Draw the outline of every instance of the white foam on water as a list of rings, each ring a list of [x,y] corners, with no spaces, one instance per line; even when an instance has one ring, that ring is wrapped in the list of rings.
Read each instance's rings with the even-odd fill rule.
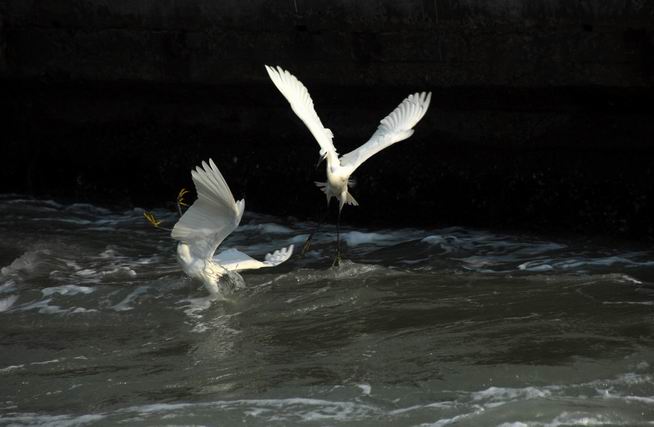
[[[307,258],[316,259],[323,258],[323,256],[320,251],[314,250],[310,250],[306,252],[305,251],[304,257]]]
[[[120,410],[99,414],[101,422],[133,420],[138,420],[155,425],[168,423],[178,417],[180,423],[207,422],[208,417],[229,412],[239,419],[255,417],[255,422],[263,425],[275,423],[292,425],[307,421],[317,425],[350,424],[362,420],[372,425],[376,421],[408,425],[434,420],[430,425],[443,426],[471,423],[482,425],[498,413],[505,416],[491,426],[506,420],[508,425],[560,426],[581,424],[600,425],[611,419],[592,412],[597,408],[617,408],[615,417],[620,417],[619,410],[652,406],[654,398],[651,379],[646,373],[652,371],[648,363],[640,364],[635,363],[648,358],[639,356],[631,365],[631,370],[640,372],[591,383],[555,386],[521,387],[511,380],[507,384],[518,388],[478,386],[477,391],[464,391],[447,392],[447,397],[457,400],[424,404],[415,404],[435,399],[441,386],[422,388],[406,397],[406,404],[384,403],[386,392],[396,393],[395,385],[377,387],[376,383],[360,383],[344,397],[336,397],[334,401],[304,398],[244,400],[143,406],[132,413]],[[98,299],[110,302],[99,304],[117,311],[136,309],[150,315],[151,304],[137,304],[143,300],[150,301],[158,313],[180,298],[175,295],[178,290],[183,296],[181,280],[176,280],[175,292],[165,294],[160,287],[153,284],[151,277],[167,274],[160,268],[140,266],[168,262],[174,260],[174,248],[166,246],[168,242],[148,230],[134,228],[112,238],[102,233],[83,232],[82,237],[70,236],[72,229],[85,229],[84,226],[66,226],[64,232],[69,234],[59,240],[71,243],[72,249],[62,246],[63,251],[50,246],[51,253],[39,252],[33,264],[41,270],[54,270],[48,257],[54,260],[59,273],[42,281],[24,280],[23,273],[12,277],[18,284],[0,279],[0,295],[11,298],[21,290],[20,298],[11,303],[11,313],[25,308],[65,314],[93,311],[81,307],[69,308],[70,302],[78,298],[63,298],[74,295],[85,296],[95,291]],[[397,266],[406,260],[398,260],[390,253],[398,250],[378,250],[381,247],[409,241],[401,248],[418,252],[405,263],[410,264],[416,258],[426,261],[438,259],[437,270],[447,263],[446,272],[438,270],[437,274],[446,274],[453,268],[459,269],[461,265],[448,255],[442,256],[443,251],[468,260],[472,269],[476,263],[483,268],[513,272],[517,270],[540,272],[569,268],[574,270],[585,267],[575,266],[574,262],[603,261],[589,267],[620,266],[611,282],[618,282],[626,292],[631,287],[646,293],[649,289],[631,286],[643,284],[638,280],[621,274],[622,266],[646,266],[647,256],[643,253],[620,253],[611,249],[595,253],[569,250],[564,253],[548,253],[566,247],[555,243],[519,241],[519,236],[502,236],[454,228],[447,233],[410,232],[393,230],[369,232],[347,230],[343,236],[347,246],[360,248],[351,250],[355,260],[358,254],[369,252],[368,259],[379,254],[380,259]],[[340,268],[328,268],[329,264],[315,261],[324,254],[333,255],[333,246],[312,250],[312,268],[285,267],[288,273],[280,274],[278,270],[268,269],[250,282],[268,281],[262,285],[280,284],[269,297],[291,302],[311,295],[314,288],[335,290],[340,285],[334,281],[356,277],[364,286],[369,274],[375,285],[378,275],[402,274],[406,277],[406,272],[380,266],[373,262],[361,264],[346,261]],[[211,331],[206,337],[222,344],[228,341],[216,327],[217,320],[226,318],[220,303],[212,305],[213,300],[209,297],[186,300],[183,306],[173,306],[174,316],[182,316],[182,334],[192,328],[192,332]],[[243,233],[235,238],[240,248],[259,248],[254,254],[262,254],[292,243],[303,243],[307,235],[293,235],[291,228],[281,226],[268,218],[253,225],[249,233]],[[95,220],[92,212],[80,215],[83,220],[91,219],[95,229],[111,228],[111,224],[142,221],[141,215],[131,211],[126,215]],[[304,285],[313,280],[326,282],[314,287],[308,287],[307,292],[298,297],[299,292],[284,294],[283,286]],[[522,409],[538,407],[543,402],[555,409],[532,420]],[[23,369],[42,370],[27,364],[0,368],[6,379],[14,372],[23,376]],[[244,303],[251,314],[258,308],[250,305],[266,303],[267,295],[262,298],[251,298]],[[334,240],[333,225],[329,232],[317,234],[314,238],[331,244]],[[635,303],[649,305],[650,301],[638,301],[638,296],[626,295],[619,304]],[[41,414],[12,414],[11,416],[43,416],[43,423],[56,424],[57,419]],[[265,310],[277,310],[278,306],[292,314],[292,306],[275,305],[261,307]],[[30,271],[33,266],[27,263],[10,272]],[[518,322],[533,316],[519,316],[517,312],[514,317],[505,318]],[[554,280],[561,276],[544,274],[540,275],[532,274],[527,277],[539,276]],[[277,392],[277,383],[266,389],[267,396]],[[607,275],[593,275],[588,284],[600,277],[603,282],[607,282]],[[106,280],[102,287],[88,284],[92,280]],[[44,359],[58,357],[63,360],[59,353],[45,353]],[[250,320],[232,322],[246,329]],[[139,295],[156,291],[157,299]],[[359,381],[370,381],[374,376],[361,375]],[[45,301],[35,303],[30,300],[33,294]],[[243,383],[243,395],[250,392],[249,385]],[[627,424],[623,418],[612,418],[618,424]],[[286,323],[273,327],[273,334],[277,334],[277,327],[286,328]],[[312,387],[310,393],[320,393],[320,386]],[[66,422],[76,417],[67,415],[59,421]],[[136,285],[128,285],[135,276],[140,280]],[[188,317],[201,320],[183,320],[182,309]],[[582,370],[584,378],[598,378],[600,374],[589,376]],[[35,324],[43,323],[36,313],[29,314],[37,318]],[[329,302],[339,304],[342,299],[331,298]],[[272,235],[264,239],[258,238],[263,232]],[[308,231],[300,226],[292,225],[294,230]],[[438,248],[417,244],[419,241],[442,248]],[[193,353],[194,363],[203,361]],[[77,210],[89,212],[88,208],[77,206]],[[77,377],[73,382],[84,382],[84,377]],[[35,364],[58,363],[46,360]],[[621,261],[619,257],[634,263],[630,264]],[[63,300],[62,307],[56,307],[52,302],[59,304]],[[68,260],[61,258],[61,252],[65,253]],[[565,408],[570,411],[556,416]],[[210,408],[205,413],[197,408]],[[39,424],[36,420],[24,424]],[[409,270],[415,267],[398,266]],[[106,313],[111,319],[117,315]],[[280,328],[280,337],[286,332]],[[138,244],[130,245],[142,237]],[[66,325],[73,324],[65,318]],[[374,388],[376,394],[369,398]],[[533,367],[537,374],[540,367]],[[206,295],[204,290],[197,295]],[[260,397],[259,393],[249,397]],[[646,270],[642,277],[648,277]],[[577,409],[586,412],[572,412]],[[25,299],[30,303],[21,304]],[[558,402],[565,406],[557,407]],[[1,316],[9,318],[12,314]]]
[[[631,421],[608,416],[603,414],[593,414],[579,411],[571,412],[565,411],[550,421],[521,421],[505,422],[498,425],[498,427],[548,427],[599,426],[608,425],[613,426],[624,425],[628,426],[637,425],[644,425],[639,422],[635,424]]]
[[[49,360],[37,362],[31,362],[30,365],[45,365],[54,363],[58,363],[61,361],[58,359],[52,359],[54,360]]]
[[[604,399],[636,402],[648,404],[649,405],[654,404],[654,396],[639,396],[620,391],[615,388],[618,385],[624,385],[631,386],[645,384],[652,384],[652,378],[648,375],[641,375],[633,373],[629,373],[621,376],[616,380],[601,382],[596,381],[592,383],[596,384],[595,391]]]
[[[154,256],[146,257],[138,258],[138,259],[133,262],[140,265],[144,265],[159,264],[162,262],[162,257],[159,255],[152,255]]]
[[[42,218],[34,217],[29,219],[32,221],[41,222],[57,222],[69,224],[82,225],[88,225],[92,223],[90,220],[82,219],[70,218],[50,217]]]
[[[93,276],[97,275],[97,271],[93,269],[88,268],[84,268],[86,269],[82,269],[75,272],[79,276],[86,277]]]
[[[95,292],[95,289],[90,287],[74,285],[62,285],[64,286],[51,287],[42,289],[41,291],[44,296],[50,296],[54,294],[57,294],[69,296],[79,294],[89,294]]]
[[[23,364],[19,364],[21,365],[12,365],[2,368],[0,368],[0,373],[5,373],[10,372],[15,370],[24,369],[25,365]]]
[[[634,401],[644,403],[646,403],[650,405],[654,404],[654,396],[645,397],[639,396],[631,396],[627,395],[629,396],[623,396],[622,399],[629,401]]]
[[[518,399],[527,399],[542,398],[551,396],[551,391],[546,389],[540,389],[535,387],[515,388],[495,387],[491,387],[482,391],[471,393],[472,400],[477,401],[485,400],[496,401],[504,401],[502,402]]]
[[[365,419],[372,415],[379,415],[383,412],[377,407],[361,403],[344,401],[333,401],[318,399],[296,397],[298,398],[272,399],[248,399],[194,403],[155,404],[129,407],[118,411],[122,413],[135,413],[141,416],[148,416],[152,414],[163,415],[162,413],[175,412],[185,409],[194,408],[219,408],[223,410],[237,409],[258,417],[265,417],[267,422],[316,422],[353,421]]]
[[[195,406],[205,406],[209,404],[205,403],[194,404],[190,403],[159,403],[157,404],[150,404],[139,406],[134,406],[125,408],[120,410],[120,412],[135,412],[140,414],[145,415],[156,413],[173,411],[177,411],[181,409],[189,408]]]
[[[14,304],[17,301],[18,297],[17,295],[9,295],[11,296],[1,299],[0,300],[0,313],[8,311]]]
[[[40,249],[38,250],[27,251],[17,258],[10,264],[0,269],[0,274],[7,276],[11,275],[20,271],[33,272],[43,262],[43,258],[51,255],[51,251],[47,249]]]
[[[627,372],[629,373],[622,374],[616,377],[616,379],[606,381],[600,380],[592,382],[591,384],[603,383],[620,384],[632,385],[643,384],[654,384],[654,378],[652,375],[635,373],[636,372]]]
[[[553,266],[547,263],[549,261],[536,260],[534,261],[529,261],[521,264],[517,267],[522,271],[537,272],[542,272],[554,270]]]
[[[493,257],[473,255],[468,257],[460,258],[456,258],[460,261],[464,262],[466,265],[466,267],[484,272],[495,272],[491,269],[485,267],[491,267],[499,264],[497,257]]]
[[[422,242],[438,246],[447,253],[458,251],[470,251],[481,252],[492,258],[495,258],[507,260],[512,258],[517,259],[521,257],[538,255],[566,248],[567,246],[559,243],[528,240],[524,241],[516,240],[515,236],[507,236],[479,231],[472,231],[454,228],[445,230],[441,234],[429,235],[421,239]]]
[[[8,401],[0,402],[0,412],[4,410],[5,413],[9,411],[7,410],[13,409],[17,409],[18,407],[17,405],[13,404],[13,402],[9,400]]]
[[[634,278],[630,276],[625,274],[621,274],[620,276],[624,281],[639,285],[643,284],[643,282]]]
[[[628,252],[606,255],[606,251],[598,254],[589,253],[585,254],[574,253],[572,249],[565,253],[559,253],[569,246],[554,242],[526,240],[518,240],[516,236],[505,236],[482,232],[471,232],[463,230],[455,230],[455,235],[443,234],[430,235],[422,238],[422,242],[438,246],[447,253],[463,252],[462,256],[456,259],[465,263],[467,268],[483,272],[507,272],[516,268],[521,271],[530,272],[546,272],[571,270],[579,272],[593,268],[636,268],[650,267],[654,265],[651,254],[646,252]]]
[[[87,212],[85,211],[96,212],[102,214],[108,214],[112,212],[105,208],[99,207],[95,205],[88,203],[79,203],[75,203],[65,206],[65,210],[77,210]]]
[[[290,234],[294,232],[291,228],[279,224],[273,223],[263,223],[261,224],[249,224],[241,225],[238,230],[241,231],[257,231],[262,233],[271,234]]]
[[[180,303],[187,302],[190,304],[183,306],[186,315],[192,318],[199,319],[203,317],[199,314],[209,308],[214,300],[214,298],[210,296],[199,298],[190,298],[181,300]],[[207,329],[203,329],[195,332],[202,332]]]
[[[98,310],[94,309],[88,309],[81,307],[76,307],[68,311],[71,313],[76,314],[83,313],[87,313],[98,312]]]
[[[584,272],[591,268],[611,268],[622,267],[626,268],[641,267],[648,267],[654,265],[653,261],[639,261],[631,259],[626,256],[592,257],[594,256],[583,257],[563,258],[542,258],[523,261],[525,258],[531,256],[529,251],[522,250],[512,253],[501,255],[486,254],[482,255],[473,255],[458,259],[473,268],[500,266],[503,268],[495,271],[496,272],[511,271],[514,262],[521,262],[517,267],[519,271],[534,272],[571,271],[580,272]],[[626,275],[622,280],[640,284],[641,282]],[[493,271],[489,269],[488,272]]]
[[[16,283],[14,280],[10,279],[0,286],[0,293],[6,293],[14,291],[16,288]]]
[[[61,307],[54,305],[48,305],[53,300],[50,298],[43,300],[17,307],[18,310],[23,311],[36,310],[42,314],[52,314],[65,313],[69,310],[62,309]]]
[[[444,251],[448,253],[452,252],[458,248],[462,244],[461,240],[454,236],[430,235],[421,239],[421,243],[422,242],[432,245],[437,245],[441,247]]]
[[[473,246],[468,238],[462,238],[452,235],[433,234],[422,238],[420,241],[429,245],[436,246],[447,254],[472,248]]]
[[[135,307],[129,305],[136,300],[139,296],[147,292],[150,286],[138,286],[135,290],[126,296],[123,300],[116,304],[111,307],[114,311],[126,311],[131,310]]]
[[[114,232],[116,229],[116,227],[105,226],[103,227],[86,227],[85,230],[92,231],[110,232]]]
[[[632,260],[630,257],[642,256],[647,257],[647,254],[635,253],[629,253],[629,254],[600,257],[594,257],[572,258],[559,261],[553,263],[555,268],[564,270],[571,269],[579,270],[583,267],[612,267],[616,266],[631,267],[648,267],[654,265],[654,261],[647,260],[643,261]]]
[[[357,387],[360,388],[363,394],[369,396],[371,393],[372,388],[370,384],[356,384]]]
[[[484,410],[483,408],[478,408],[471,412],[457,415],[449,418],[444,418],[440,419],[433,423],[425,423],[419,425],[422,427],[442,427],[456,423],[457,423],[465,419],[473,416],[478,414]]]
[[[119,256],[118,252],[113,248],[109,248],[109,247],[106,249],[98,255],[101,258],[115,258]]]
[[[63,308],[57,305],[49,305],[52,301],[51,297],[43,300],[25,304],[23,305],[15,306],[13,310],[19,311],[23,311],[36,310],[42,314],[77,314],[93,312],[97,312],[97,309],[89,309],[81,307],[75,307]]]
[[[46,205],[47,207],[58,208],[63,208],[64,205],[53,200],[36,199],[22,198],[12,198],[7,200],[3,200],[3,203],[12,204],[18,204],[41,205]],[[11,196],[11,194],[7,195],[2,196]]]
[[[442,402],[434,402],[424,405],[415,405],[408,407],[392,410],[387,414],[392,415],[398,415],[419,410],[422,410],[426,408],[446,409],[450,409],[456,407],[457,403],[453,401],[444,401]]]
[[[190,332],[195,333],[202,333],[207,331],[210,330],[210,326],[205,323],[201,322],[195,325],[194,325]]]
[[[64,260],[65,265],[75,270],[81,270],[82,268],[76,261],[72,260]]]
[[[319,269],[299,268],[289,273],[281,274],[272,280],[273,283],[283,281],[290,280],[299,284],[306,284],[318,281],[331,280],[344,280],[354,278],[375,272],[379,272],[383,271],[388,276],[399,273],[395,270],[390,269],[386,267],[374,264],[369,264],[357,263],[347,260],[343,260],[340,266],[336,267],[331,267],[327,269]]]
[[[266,223],[268,224],[263,224],[259,225],[260,230],[265,233],[276,234],[290,234],[294,232],[291,228],[277,224],[271,223]]]
[[[352,247],[361,245],[372,244],[380,245],[398,242],[397,236],[386,233],[368,232],[350,231],[350,232],[341,233],[341,238],[347,245]]]
[[[104,277],[127,278],[133,278],[137,276],[136,272],[130,268],[125,266],[118,266],[109,270],[101,271],[99,274]]]

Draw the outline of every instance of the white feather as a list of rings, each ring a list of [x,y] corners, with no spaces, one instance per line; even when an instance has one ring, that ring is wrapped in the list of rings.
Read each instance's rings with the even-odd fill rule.
[[[314,108],[314,105],[306,87],[293,75],[280,67],[275,68],[269,66],[265,66],[270,78],[278,89],[290,104],[292,109],[308,128],[321,147],[321,155],[331,152],[336,153],[333,143],[333,134],[330,129],[324,127]]]
[[[170,237],[188,244],[194,256],[203,259],[210,258],[223,240],[235,230],[240,222],[244,209],[244,200],[236,202],[222,175],[210,158],[209,163],[202,162],[202,167],[198,166],[192,173],[193,181],[197,192],[198,198],[174,226]]]
[[[395,143],[410,137],[413,133],[413,128],[424,116],[429,106],[431,98],[431,93],[423,92],[413,94],[407,97],[400,105],[381,121],[376,131],[367,142],[351,152],[339,157],[333,144],[333,135],[331,131],[325,128],[316,113],[310,96],[305,86],[293,75],[280,67],[265,66],[267,71],[274,84],[289,102],[293,110],[309,129],[321,147],[320,154],[325,155],[327,162],[327,182],[316,182],[317,186],[325,193],[328,203],[334,196],[339,202],[339,210],[346,204],[359,205],[349,192],[350,175],[363,163],[373,155]]]
[[[191,173],[199,197],[182,216],[172,229],[171,237],[179,242],[177,250],[178,259],[183,269],[189,276],[202,280],[212,294],[220,294],[219,279],[226,271],[252,269],[276,265],[287,260],[292,255],[293,247],[284,248],[272,254],[282,253],[287,256],[275,265],[268,261],[269,253],[264,262],[257,261],[243,253],[235,250],[223,252],[213,260],[215,251],[225,238],[235,230],[240,222],[244,211],[244,200],[236,202],[224,178],[212,160],[208,163],[204,162]]]
[[[229,271],[239,271],[251,269],[256,269],[276,266],[284,262],[290,258],[293,252],[294,246],[292,245],[286,248],[282,248],[271,253],[266,254],[265,261],[259,261],[236,249],[229,249],[219,253],[214,258],[214,262],[218,263],[225,269]]]
[[[428,109],[431,98],[431,93],[422,92],[413,94],[407,97],[400,105],[381,121],[376,131],[369,140],[358,148],[340,157],[340,163],[342,167],[349,169],[349,173],[351,173],[370,157],[393,144],[408,138],[413,134],[413,128],[422,118]]]

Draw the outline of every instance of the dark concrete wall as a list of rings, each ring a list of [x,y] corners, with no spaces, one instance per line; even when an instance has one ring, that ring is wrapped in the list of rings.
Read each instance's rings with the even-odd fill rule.
[[[217,161],[236,193],[247,197],[249,207],[266,212],[298,216],[313,215],[325,202],[311,182],[322,178],[312,167],[318,147],[268,79],[262,64],[280,64],[293,71],[309,88],[323,122],[334,131],[341,153],[366,141],[378,122],[412,90],[433,90],[433,105],[412,137],[374,158],[358,171],[358,186],[352,191],[362,206],[348,210],[346,219],[360,223],[453,224],[608,232],[642,236],[654,236],[654,2],[639,0],[573,1],[533,0],[318,1],[314,0],[249,1],[137,0],[6,0],[0,4],[0,79],[2,127],[0,190],[139,204],[158,204],[173,197],[180,185],[190,186],[189,168],[210,155]]]
[[[368,1],[344,0],[326,1],[304,0],[165,0],[7,0],[3,14],[8,75],[99,80],[137,80],[215,84],[236,84],[266,81],[260,70],[261,62],[285,64],[316,84],[434,86],[471,85],[548,86],[566,85],[651,86],[654,73],[654,45],[652,37],[654,2],[642,0],[602,0],[580,1],[554,0],[386,0]]]

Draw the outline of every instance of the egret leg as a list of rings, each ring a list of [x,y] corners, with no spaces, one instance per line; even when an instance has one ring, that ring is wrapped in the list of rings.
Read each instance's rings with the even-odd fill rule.
[[[332,266],[340,266],[341,260],[341,252],[340,231],[340,223],[341,211],[339,208],[337,219],[337,253],[333,263]]]
[[[306,240],[300,253],[300,256],[303,257],[308,250],[311,244],[311,241],[314,235],[314,234],[318,232],[321,226],[326,219],[329,213],[329,205],[328,205],[327,209],[322,217],[320,218],[318,223],[315,229],[311,232]]]

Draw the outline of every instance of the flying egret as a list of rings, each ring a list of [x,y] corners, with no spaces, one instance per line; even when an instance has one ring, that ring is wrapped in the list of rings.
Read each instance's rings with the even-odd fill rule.
[[[266,255],[264,262],[253,259],[246,254],[235,249],[226,250],[214,257],[214,253],[223,240],[239,226],[244,210],[244,199],[236,202],[224,178],[212,160],[210,159],[208,164],[204,161],[191,172],[198,198],[181,217],[172,229],[171,237],[179,242],[177,248],[177,258],[185,273],[192,278],[201,280],[213,296],[221,296],[219,280],[225,273],[276,266],[289,259],[293,251],[293,245],[275,251]]]
[[[358,206],[358,203],[349,192],[350,176],[357,168],[373,155],[393,144],[408,138],[414,133],[413,127],[420,121],[427,111],[431,97],[431,92],[421,92],[410,95],[401,102],[389,115],[382,119],[377,129],[369,140],[358,148],[346,154],[339,157],[333,142],[333,133],[323,125],[314,108],[313,102],[306,87],[293,75],[280,67],[273,67],[265,65],[266,69],[272,81],[290,104],[292,109],[308,128],[319,144],[321,160],[327,159],[327,182],[314,182],[326,195],[328,206],[332,197],[337,199],[339,203],[337,226],[337,255],[333,263],[338,265],[340,261],[340,218],[342,209],[345,204]]]

